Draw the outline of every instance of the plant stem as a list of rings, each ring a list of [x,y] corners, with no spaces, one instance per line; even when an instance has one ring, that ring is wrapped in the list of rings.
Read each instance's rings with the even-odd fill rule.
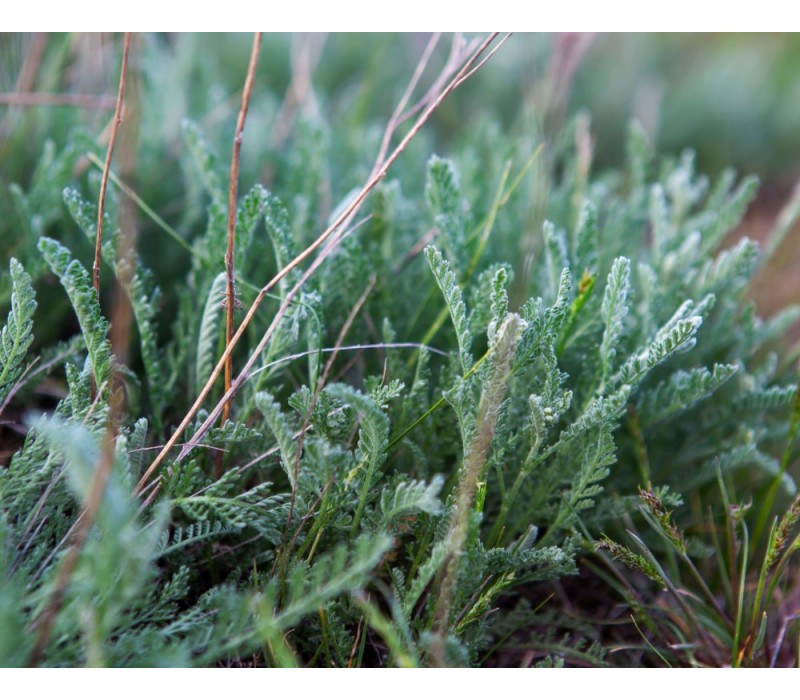
[[[116,140],[119,126],[122,120],[123,101],[126,79],[131,38],[131,33],[125,33],[122,62],[116,104],[101,182],[98,206],[98,212],[93,269],[93,284],[99,300],[100,288],[100,268],[106,193],[113,150]]]
[[[241,148],[245,123],[252,92],[261,43],[262,32],[255,32],[251,54],[243,92],[241,105],[235,132],[230,177],[228,212],[228,244],[225,258],[226,276],[226,346],[230,345],[234,332],[234,314],[236,303],[235,280],[235,237],[236,207]],[[229,353],[225,360],[225,393],[230,389],[232,378],[232,354]],[[230,415],[230,400],[225,403],[222,413],[221,424],[226,424]]]

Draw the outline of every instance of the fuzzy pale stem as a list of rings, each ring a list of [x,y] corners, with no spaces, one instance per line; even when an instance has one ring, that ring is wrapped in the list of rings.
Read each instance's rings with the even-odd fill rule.
[[[469,528],[469,515],[472,510],[479,481],[485,466],[499,415],[500,408],[507,392],[507,385],[523,320],[516,314],[510,314],[501,327],[494,353],[494,362],[490,377],[482,394],[476,426],[461,471],[456,498],[456,505],[449,532],[450,552],[444,564],[444,574],[440,588],[435,638],[431,648],[431,659],[436,666],[445,666],[444,645],[448,629],[452,600],[456,586],[460,559]]]

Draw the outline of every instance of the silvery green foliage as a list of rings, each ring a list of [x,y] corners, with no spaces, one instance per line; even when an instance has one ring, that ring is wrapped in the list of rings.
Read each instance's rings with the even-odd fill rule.
[[[280,406],[268,392],[259,392],[255,397],[255,404],[259,411],[263,414],[269,429],[272,433],[279,448],[281,464],[289,482],[293,486],[296,480],[295,471],[295,461],[299,458],[292,433],[287,418],[281,411]]]
[[[628,309],[627,299],[629,291],[630,262],[627,258],[620,257],[615,260],[608,277],[601,310],[605,328],[600,348],[600,357],[602,369],[602,382],[605,382],[613,368],[616,351],[616,345],[623,330],[623,325]]]
[[[6,325],[0,331],[0,405],[2,405],[23,372],[23,361],[33,339],[32,330],[33,325],[32,317],[36,307],[35,294],[31,284],[31,279],[17,259],[11,258],[10,263],[10,274],[12,282],[11,307]]]
[[[42,237],[39,242],[39,250],[53,272],[60,280],[68,296],[79,321],[93,376],[98,386],[104,386],[110,378],[112,366],[109,342],[107,338],[108,323],[102,315],[96,293],[92,286],[90,275],[78,260],[74,259],[68,249],[52,239]]]
[[[641,480],[703,494],[719,472],[751,489],[781,475],[778,458],[797,387],[774,349],[799,312],[793,308],[761,321],[747,298],[750,281],[766,260],[757,243],[745,239],[724,251],[718,248],[754,196],[755,181],[726,172],[715,183],[695,172],[692,154],[656,162],[642,129],[631,128],[625,171],[585,180],[572,153],[553,152],[543,210],[531,217],[532,179],[521,179],[519,191],[496,192],[507,153],[515,173],[528,142],[486,125],[475,133],[493,135],[492,149],[477,135],[451,158],[411,159],[370,194],[361,221],[296,297],[233,404],[231,421],[213,427],[182,461],[168,454],[158,474],[158,495],[132,489],[206,382],[221,353],[228,172],[217,154],[230,147],[219,131],[185,122],[180,150],[185,183],[186,246],[193,252],[176,282],[118,255],[118,232],[109,216],[103,258],[120,279],[127,271],[141,357],[134,372],[114,365],[108,341],[109,321],[74,248],[46,237],[24,247],[30,259],[11,260],[10,312],[0,343],[0,404],[32,358],[34,291],[26,270],[50,269],[60,282],[81,327],[78,340],[44,354],[65,393],[49,417],[34,423],[0,477],[0,625],[23,630],[49,600],[69,532],[79,516],[109,428],[114,440],[112,482],[56,621],[45,664],[210,665],[255,654],[268,665],[426,664],[440,640],[450,663],[476,664],[510,625],[509,600],[524,584],[573,575],[584,538],[615,527]],[[325,124],[305,116],[275,153],[274,193],[254,184],[240,198],[236,214],[236,288],[244,305],[318,234],[362,179],[366,147],[381,131],[340,144]],[[272,288],[233,355],[239,367],[303,272],[299,265]],[[37,186],[17,199],[32,235],[44,233],[31,208],[40,201],[48,221],[56,221],[50,189]],[[96,210],[75,188],[63,194],[72,219],[93,240]],[[0,635],[0,663],[22,665],[31,646],[27,636]],[[123,385],[131,401],[110,426],[109,393]],[[144,386],[151,401],[144,419],[136,395]],[[190,422],[188,436],[209,415],[207,403]],[[452,568],[453,589],[442,592],[442,581]],[[333,349],[353,308],[342,346]],[[470,503],[458,499],[469,477]],[[784,493],[795,485],[783,474]]]
[[[223,305],[226,283],[225,272],[220,272],[211,283],[200,320],[195,363],[196,371],[195,387],[198,392],[208,379],[216,363],[222,329]]]
[[[405,515],[413,515],[422,512],[437,516],[441,511],[442,505],[438,497],[443,485],[443,478],[437,475],[430,484],[417,480],[398,483],[393,492],[388,488],[384,489],[381,498],[381,505],[382,516],[385,524],[389,524]]]
[[[464,243],[465,234],[464,229],[465,224],[459,180],[455,167],[451,161],[434,155],[428,162],[425,193],[429,209],[434,217],[434,222],[441,234],[443,243],[448,254],[459,266],[466,263],[466,255],[467,249]]]
[[[158,331],[157,320],[161,291],[154,285],[152,272],[143,265],[137,255],[132,261],[123,258],[120,248],[120,231],[112,225],[109,217],[106,213],[104,227],[106,237],[101,246],[102,258],[120,282],[124,281],[138,331],[140,348],[153,412],[152,417],[155,425],[160,428],[162,412],[164,408],[164,383],[162,363],[158,348]],[[63,193],[64,201],[72,217],[82,230],[91,244],[95,243],[97,223],[96,207],[82,198],[74,189],[66,188]]]
[[[438,285],[444,296],[456,333],[459,350],[459,358],[462,372],[466,373],[472,366],[472,359],[471,348],[472,342],[466,308],[456,274],[451,268],[450,263],[444,259],[439,250],[434,246],[430,246],[424,250]]]
[[[689,409],[698,402],[711,394],[734,375],[738,369],[737,365],[715,364],[710,371],[703,367],[687,371],[680,369],[654,387],[652,391],[644,394],[639,401],[637,406],[640,424],[647,427],[667,418],[673,414]]]

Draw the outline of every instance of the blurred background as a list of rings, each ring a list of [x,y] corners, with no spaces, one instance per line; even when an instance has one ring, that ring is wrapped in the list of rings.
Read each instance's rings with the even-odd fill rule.
[[[632,118],[640,122],[658,152],[677,155],[687,148],[695,150],[697,170],[714,177],[731,165],[742,175],[756,173],[763,184],[740,232],[759,239],[768,231],[800,177],[800,35],[662,34],[519,34],[512,36],[487,65],[444,103],[420,138],[411,147],[393,173],[406,186],[419,188],[421,165],[433,152],[445,154],[467,133],[497,122],[501,129],[528,134],[532,143],[555,144],[566,122],[579,112],[588,120],[595,172],[623,163],[625,133]],[[362,159],[366,175],[385,123],[431,37],[422,34],[265,35],[245,137],[241,190],[256,180],[279,192],[292,170],[281,147],[301,128],[311,128],[331,163]],[[0,34],[0,247],[4,259],[12,255],[26,216],[8,187],[16,182],[26,191],[36,187],[37,169],[62,167],[65,183],[87,174],[87,162],[56,158],[77,131],[104,148],[116,92],[122,43],[120,35],[90,34]],[[206,214],[192,202],[177,157],[183,147],[181,122],[191,117],[227,162],[250,47],[251,35],[156,34],[136,36],[128,95],[134,110],[139,105],[136,172],[130,175],[139,196],[188,237]],[[785,251],[755,290],[763,314],[800,298],[800,258],[796,231],[785,240]],[[60,190],[44,188],[27,203],[42,212],[33,225],[46,233],[59,224]],[[338,179],[334,164],[328,198],[334,204],[359,182]],[[450,36],[440,40],[428,71],[434,76],[450,51]],[[51,141],[55,161],[42,161],[43,144]],[[142,254],[148,259],[148,232],[144,223]],[[314,160],[314,148],[294,157]]]
[[[509,125],[521,117],[560,117],[581,108],[591,112],[599,162],[618,163],[625,128],[632,117],[640,120],[660,150],[677,151],[689,146],[698,152],[698,167],[710,174],[730,164],[768,179],[775,186],[790,186],[800,175],[798,126],[800,118],[800,35],[746,34],[515,34],[489,64],[451,98],[433,124],[443,142],[456,122],[462,128],[483,111],[493,112]],[[295,75],[305,73],[313,83],[303,87],[323,95],[333,123],[342,115],[360,122],[387,115],[427,43],[429,34],[267,35],[257,76],[258,94],[281,98]],[[87,122],[87,110],[95,115],[98,127],[108,115],[89,103],[73,108],[70,120],[50,109],[11,110],[11,93],[48,92],[113,98],[104,104],[113,110],[121,37],[98,34],[4,34],[0,36],[0,107],[5,135],[23,113],[27,132],[35,125],[40,134],[58,138],[58,130]],[[163,91],[164,110],[153,116],[161,136],[176,138],[183,116],[199,120],[225,119],[237,102],[250,45],[249,35],[138,35],[147,46],[146,89]],[[4,159],[3,176],[16,173]],[[442,54],[449,49],[447,40],[439,42]],[[16,162],[19,173],[24,171],[24,159]]]

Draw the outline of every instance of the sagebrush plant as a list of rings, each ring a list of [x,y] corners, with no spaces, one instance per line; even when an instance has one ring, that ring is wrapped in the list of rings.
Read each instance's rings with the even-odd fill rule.
[[[503,131],[488,119],[459,137],[448,158],[406,150],[397,154],[404,180],[379,172],[391,159],[377,128],[351,132],[312,109],[292,121],[288,140],[271,146],[272,186],[243,185],[234,218],[235,300],[253,314],[231,351],[234,367],[246,368],[232,384],[230,420],[214,420],[225,401],[221,384],[209,384],[203,408],[190,410],[226,351],[225,308],[229,170],[220,163],[231,131],[184,120],[179,160],[185,183],[177,231],[112,170],[107,197],[102,275],[115,278],[131,302],[137,351],[127,368],[110,342],[107,300],[94,291],[87,261],[97,235],[98,170],[78,178],[73,168],[99,161],[99,145],[77,132],[59,150],[49,145],[29,187],[11,189],[25,226],[8,252],[10,310],[0,346],[0,404],[4,417],[36,406],[36,387],[47,378],[64,388],[54,409],[28,413],[24,436],[0,474],[0,662],[4,665],[206,665],[236,662],[270,666],[475,665],[502,654],[503,641],[558,613],[536,582],[569,579],[596,542],[655,581],[655,588],[624,592],[647,627],[648,662],[768,664],[779,657],[766,632],[798,546],[796,489],[790,474],[800,416],[792,353],[778,354],[783,334],[800,316],[795,306],[763,322],[746,294],[767,255],[749,238],[725,245],[755,195],[756,181],[727,171],[714,182],[695,172],[693,156],[657,159],[640,127],[631,126],[624,168],[591,177],[589,154],[571,143],[585,135],[585,117],[566,123],[561,138],[541,145],[524,128]],[[131,200],[160,234],[159,249],[189,252],[179,285],[173,263],[152,272],[140,256],[124,254],[120,209]],[[79,332],[48,349],[35,344],[37,298],[55,279],[65,291]],[[539,635],[526,642],[543,663],[614,663],[601,644]],[[702,522],[707,502],[727,509],[717,555],[683,533]],[[416,110],[425,115],[475,47],[456,44],[438,85]],[[800,210],[795,200],[780,220],[766,251],[775,251]],[[657,533],[635,536],[641,555],[619,543],[645,519]],[[683,566],[703,594],[692,598],[674,581]],[[140,105],[143,120],[160,111],[152,85]],[[110,469],[101,500],[90,508],[102,463]],[[674,594],[676,608],[660,613],[657,587]],[[326,230],[315,257],[293,262]],[[719,592],[698,569],[719,569]],[[796,635],[797,623],[784,614],[782,637]],[[79,551],[73,534],[94,515]],[[732,495],[752,503],[752,509],[731,510]],[[390,120],[385,145],[399,126],[400,109]],[[675,520],[681,493],[689,505]]]

